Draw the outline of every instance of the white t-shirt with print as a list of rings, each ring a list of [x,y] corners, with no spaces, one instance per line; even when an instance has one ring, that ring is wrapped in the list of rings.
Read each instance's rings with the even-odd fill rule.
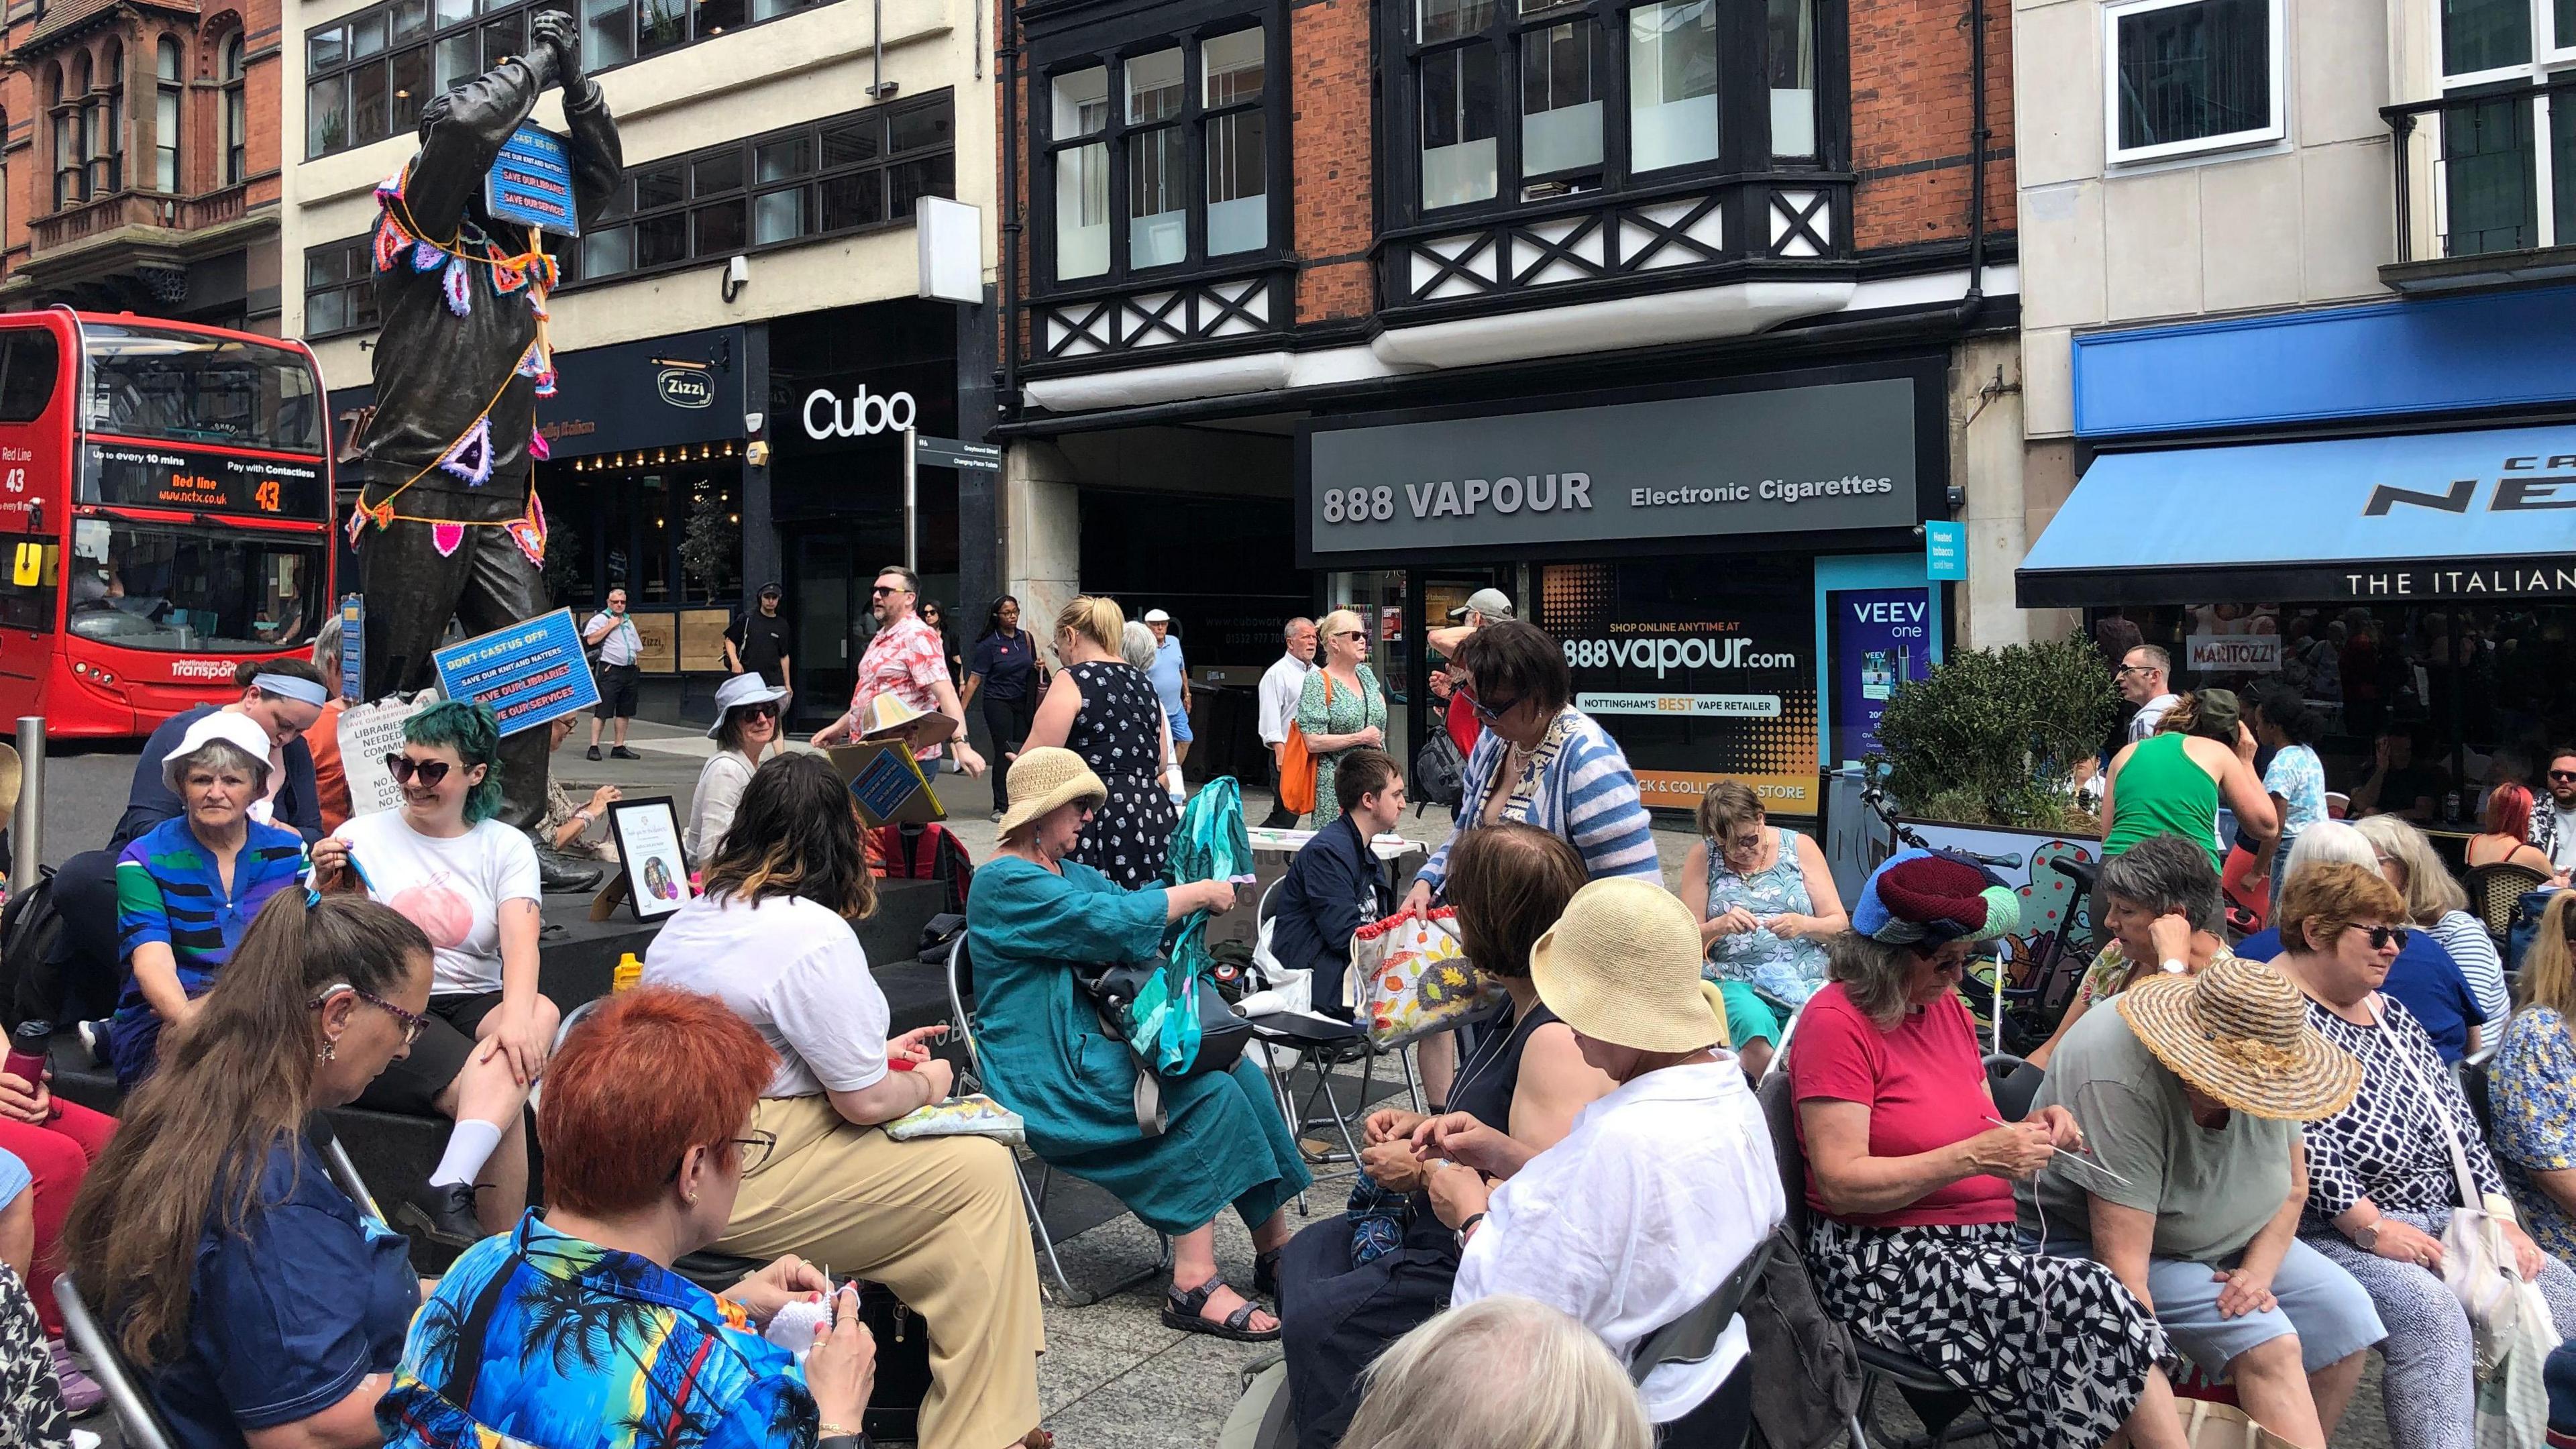
[[[433,995],[481,994],[502,988],[502,970],[498,921],[501,902],[516,900],[543,903],[538,857],[525,833],[489,818],[452,839],[419,834],[397,808],[354,817],[338,830],[375,898],[420,925],[435,949]]]
[[[784,1098],[863,1090],[885,1078],[890,1009],[851,926],[828,908],[799,897],[770,897],[753,905],[734,899],[701,896],[668,919],[647,951],[642,981],[713,995],[760,1032],[781,1060],[763,1096]]]

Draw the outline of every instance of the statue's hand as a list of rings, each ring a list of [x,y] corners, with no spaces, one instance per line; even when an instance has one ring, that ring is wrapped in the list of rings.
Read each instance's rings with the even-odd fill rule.
[[[578,50],[578,32],[572,16],[566,12],[549,10],[536,15],[531,22],[531,42],[552,49],[555,57],[555,80],[568,92],[577,89],[582,79]]]

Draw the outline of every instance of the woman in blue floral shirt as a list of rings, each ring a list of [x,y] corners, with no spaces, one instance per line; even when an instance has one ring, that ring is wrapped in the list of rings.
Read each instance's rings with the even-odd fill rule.
[[[2569,1035],[2576,1022],[2576,890],[2554,894],[2525,958],[2521,975],[2525,1005],[2511,1017],[2491,1071],[2494,1149],[2523,1215],[2527,1231],[2546,1251],[2563,1258],[2576,1258],[2576,1040]]]
[[[542,1449],[854,1449],[873,1374],[874,1344],[858,1321],[855,1288],[830,1293],[829,1316],[779,1334],[811,1352],[804,1358],[763,1334],[792,1303],[791,1322],[809,1318],[831,1287],[818,1269],[790,1255],[716,1297],[671,1271],[673,1260],[717,1240],[729,1218],[742,1177],[772,1146],[747,1125],[777,1060],[758,1032],[710,996],[648,986],[613,997],[573,1031],[551,1063],[538,1122],[547,1165],[547,1215],[479,1243],[458,1259],[413,1322],[395,1380],[376,1411],[386,1445],[478,1449],[496,1436]]]

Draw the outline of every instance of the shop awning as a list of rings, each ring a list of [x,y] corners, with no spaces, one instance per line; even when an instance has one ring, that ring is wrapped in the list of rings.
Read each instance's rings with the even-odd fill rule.
[[[2017,599],[2024,608],[2226,602],[2576,597],[2576,425],[2104,454],[2087,471],[2015,574]]]

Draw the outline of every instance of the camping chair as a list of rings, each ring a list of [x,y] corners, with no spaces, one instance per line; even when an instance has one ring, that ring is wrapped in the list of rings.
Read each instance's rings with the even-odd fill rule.
[[[1934,1449],[1953,1440],[1990,1432],[1982,1419],[1962,1416],[1967,1410],[1967,1397],[1929,1364],[1913,1356],[1882,1347],[1855,1332],[1849,1338],[1862,1372],[1862,1391],[1850,1421],[1850,1449],[1875,1449],[1879,1442],[1871,1437],[1866,1426],[1881,1384],[1893,1383],[1931,1433],[1906,1440],[1891,1449]],[[1789,1074],[1775,1067],[1757,1091],[1770,1132],[1787,1202],[1784,1224],[1793,1242],[1804,1243],[1807,1231],[1806,1164],[1794,1122],[1795,1106]]]
[[[1086,1307],[1169,1274],[1172,1266],[1172,1247],[1169,1237],[1157,1232],[1161,1245],[1160,1261],[1087,1295],[1071,1286],[1042,1213],[1055,1169],[1032,1151],[1024,1158],[1014,1153],[1015,1171],[1032,1231],[1054,1281],[1045,1291],[1063,1307]],[[950,946],[945,974],[952,1007],[951,1022],[967,1053],[968,1067],[958,1082],[959,1093],[978,1089],[992,1095],[995,1083],[980,1048],[971,1010],[972,976],[965,952],[969,934],[961,932]],[[1027,1178],[1026,1161],[1036,1160],[1041,1168],[1034,1190]]]
[[[2468,899],[2468,910],[2482,921],[2501,953],[2507,951],[2515,908],[2522,895],[2545,884],[2549,877],[2534,869],[2504,861],[2470,868],[2459,877]]]
[[[1992,1053],[1983,1058],[1988,1085],[1997,1110],[1996,1115],[2005,1121],[2018,1122],[2028,1116],[2032,1102],[2045,1076],[2044,1070],[2033,1066],[2021,1057],[2007,1053]]]
[[[92,1376],[99,1383],[118,1422],[126,1449],[172,1449],[174,1437],[142,1388],[142,1377],[98,1324],[67,1270],[55,1277],[53,1289],[69,1343],[88,1359]]]

